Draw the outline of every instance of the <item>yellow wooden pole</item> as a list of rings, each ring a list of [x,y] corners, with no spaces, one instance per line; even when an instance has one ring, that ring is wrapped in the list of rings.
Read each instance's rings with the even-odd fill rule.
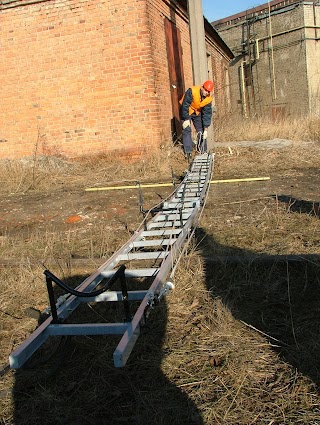
[[[259,181],[263,181],[270,180],[270,177],[257,177],[255,178],[242,178],[234,179],[218,180],[214,180],[210,181],[211,184],[230,183],[242,182]]]
[[[85,191],[100,191],[119,190],[132,189],[136,189],[140,187],[142,188],[163,187],[168,187],[173,186],[173,183],[156,183],[154,184],[146,184],[122,186],[99,187],[95,188],[85,188]],[[218,180],[214,180],[210,181],[210,184],[233,183],[242,182],[259,181],[263,181],[270,180],[270,177],[254,177],[252,178],[244,178],[232,179]]]

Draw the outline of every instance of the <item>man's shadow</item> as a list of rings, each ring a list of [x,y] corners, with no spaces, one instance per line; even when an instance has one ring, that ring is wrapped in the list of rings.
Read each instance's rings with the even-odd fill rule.
[[[199,241],[198,246],[205,259],[206,286],[214,298],[220,298],[225,306],[227,306],[235,318],[262,332],[275,348],[282,359],[304,374],[310,377],[316,385],[320,386],[320,303],[320,256],[313,255],[304,259],[298,255],[290,257],[282,256],[265,256],[245,250],[240,251],[237,247],[225,247],[219,244],[202,230],[198,228],[197,237]],[[221,257],[208,257],[208,246],[216,248],[216,252],[228,251],[228,255]]]
[[[180,424],[201,425],[203,422],[195,404],[165,376],[161,369],[164,353],[162,347],[166,331],[167,315],[167,307],[164,297],[158,306],[151,310],[146,326],[142,330],[125,367],[114,368],[112,354],[121,338],[113,336],[101,336],[53,337],[28,361],[26,367],[16,370],[13,394],[15,407],[14,425],[38,424],[95,425],[105,425],[121,423],[136,425],[156,424],[169,425]],[[82,311],[75,315],[74,323],[82,323],[91,316],[92,321],[103,323],[105,303],[100,303],[90,307],[86,304],[80,307]],[[119,314],[117,303],[108,302],[109,314],[114,310],[115,317]],[[80,276],[77,280],[81,282],[87,276]]]

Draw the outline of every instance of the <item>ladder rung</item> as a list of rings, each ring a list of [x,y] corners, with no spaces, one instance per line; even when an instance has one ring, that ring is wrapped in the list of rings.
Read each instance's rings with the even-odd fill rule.
[[[168,208],[168,205],[173,203],[170,199],[170,202],[168,202],[164,203],[163,208],[163,210],[162,210],[164,214],[177,214],[181,212],[186,213],[192,213],[196,205],[195,202],[189,202],[189,205],[186,203],[181,202],[181,200],[177,201],[175,207]]]
[[[89,298],[83,297],[81,298],[81,302],[85,303],[96,302],[114,302],[123,301],[123,295],[121,291],[106,291],[101,294],[97,296],[93,297],[87,297]],[[127,300],[132,301],[141,300],[144,298],[148,291],[144,290],[138,290],[134,291],[129,291],[127,292],[128,296]]]
[[[168,230],[162,229],[164,230],[158,229],[160,230],[146,230],[141,233],[142,238],[143,237],[160,236],[167,236],[178,235],[181,231],[181,229],[174,229]]]
[[[157,251],[155,252],[146,252],[130,253],[120,254],[117,258],[117,260],[122,261],[126,261],[133,260],[138,259],[136,260],[145,259],[152,259],[165,258],[168,254],[168,252],[162,251]]]
[[[186,220],[181,220],[183,221],[179,221],[171,222],[173,221],[167,222],[152,222],[146,225],[148,229],[166,227],[183,227],[183,226],[186,222]]]
[[[192,168],[192,172],[200,170],[201,171],[208,171],[208,168],[210,167],[207,167],[201,164],[198,164],[193,167]]]
[[[189,201],[184,203],[180,201],[176,201],[178,202],[171,202],[164,204],[164,208],[167,209],[177,209],[178,212],[180,210],[176,208],[183,207],[184,212],[186,208],[188,211],[190,206],[191,207],[190,209],[191,213],[196,206],[197,206],[196,202],[189,202]]]
[[[131,248],[138,247],[144,247],[149,246],[147,247],[156,246],[164,246],[171,245],[175,242],[175,238],[173,239],[161,239],[141,240],[132,242],[131,246],[133,247]]]
[[[160,268],[144,268],[146,269],[140,268],[142,269],[126,269],[125,272],[125,276],[134,278],[137,277],[147,277],[154,276],[158,273],[159,269]],[[100,273],[102,277],[108,278],[112,277],[115,273],[118,270],[107,270],[109,271],[104,271]]]
[[[197,176],[193,178],[190,178],[184,182],[188,185],[191,184],[199,183],[203,183],[205,181],[206,177],[201,177],[201,176],[199,177]]]
[[[176,200],[181,202],[182,201],[180,200],[189,202],[191,201],[195,201],[199,199],[197,196],[197,193],[192,193],[194,194],[190,194],[190,197],[188,194],[184,194],[184,196],[178,196],[175,198]]]
[[[167,214],[162,213],[155,217],[155,221],[158,222],[165,221],[180,220],[180,212],[178,209],[177,213],[171,214],[173,213]],[[187,219],[190,217],[191,213],[181,211],[182,213],[182,218],[186,220]]]
[[[188,199],[186,200],[181,197],[177,198],[172,198],[170,201],[170,205],[171,203],[175,203],[178,205],[182,205],[180,206],[191,204],[195,205],[194,206],[194,207],[198,206],[200,202],[199,199],[200,198],[192,197],[188,197]]]
[[[123,334],[127,329],[130,323],[96,323],[92,324],[50,324],[47,331],[49,335],[108,335],[112,335]]]
[[[177,195],[181,195],[183,196],[184,194],[184,197],[190,196],[194,196],[194,195],[198,197],[200,192],[201,192],[202,188],[194,188],[196,189],[183,191],[179,191],[176,193],[176,197]]]
[[[194,181],[196,182],[190,182],[184,186],[182,186],[178,189],[180,190],[184,190],[193,189],[195,187],[199,186],[203,186],[204,184],[204,182]]]
[[[176,192],[178,193],[182,193],[196,191],[201,191],[203,187],[203,185],[198,184],[188,185],[185,189],[180,189]]]
[[[176,194],[176,198],[183,201],[183,200],[191,202],[190,201],[190,200],[199,199],[199,192],[197,191],[189,191],[185,192],[179,192]]]

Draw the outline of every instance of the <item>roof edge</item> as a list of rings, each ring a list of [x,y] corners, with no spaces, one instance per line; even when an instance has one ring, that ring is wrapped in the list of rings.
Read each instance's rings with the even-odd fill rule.
[[[270,5],[270,9],[273,10],[279,9],[295,3],[303,3],[303,0],[273,0],[269,2],[262,5],[245,10],[236,14],[230,15],[224,18],[211,22],[211,24],[214,28],[223,24],[225,24],[231,21],[238,21],[250,15],[259,14],[264,12],[269,9],[269,3]]]

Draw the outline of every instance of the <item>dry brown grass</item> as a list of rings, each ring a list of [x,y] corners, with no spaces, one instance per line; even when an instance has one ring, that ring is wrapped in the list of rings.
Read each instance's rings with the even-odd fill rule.
[[[198,255],[192,252],[179,271],[180,285],[171,298],[168,326],[168,335],[170,350],[166,357],[165,370],[168,377],[173,375],[178,387],[184,390],[195,402],[203,416],[203,424],[255,424],[274,423],[281,424],[302,423],[307,424],[318,423],[319,407],[319,399],[312,381],[278,355],[279,346],[286,343],[267,337],[261,333],[262,325],[254,327],[247,325],[254,322],[248,315],[264,312],[255,306],[259,298],[256,290],[263,299],[264,282],[260,279],[260,288],[255,288],[254,282],[246,280],[245,275],[251,272],[246,263],[241,274],[239,264],[235,275],[234,266],[209,268],[205,263],[201,266]],[[266,303],[265,310],[275,314],[274,306]],[[176,339],[177,325],[181,333],[181,342],[177,343]],[[281,294],[281,289],[274,290],[274,295]],[[246,318],[244,313],[251,306]],[[203,267],[207,270],[203,278]],[[274,319],[279,319],[279,315],[274,315]],[[242,307],[239,300],[246,304]],[[269,304],[271,299],[269,287]],[[190,283],[182,286],[182,282]],[[190,270],[193,276],[190,280]]]
[[[216,128],[215,135],[217,142],[221,142],[244,141],[249,140],[258,141],[271,140],[276,138],[280,138],[297,141],[320,141],[320,119],[316,117],[305,117],[295,118],[276,121],[269,121],[264,118],[248,119],[241,119],[235,120],[234,117],[225,117],[225,118],[217,120],[215,127]]]
[[[35,362],[36,367],[8,373],[0,379],[0,424],[21,425],[49,424],[86,425],[127,423],[134,425],[179,425],[320,424],[319,369],[320,352],[319,309],[320,283],[319,278],[320,236],[318,202],[319,143],[307,147],[298,145],[278,151],[235,147],[216,150],[216,179],[269,175],[272,182],[212,186],[201,224],[187,253],[181,261],[174,277],[175,290],[153,310],[126,367],[121,370],[113,369],[112,356],[117,340],[112,337],[76,337],[50,342],[50,349],[57,355],[42,364]],[[1,257],[16,263],[1,266],[0,331],[0,359],[5,364],[9,354],[38,324],[27,312],[31,306],[42,311],[48,303],[41,260],[56,274],[71,284],[81,281],[126,240],[142,217],[127,210],[129,228],[109,219],[92,221],[94,226],[86,226],[81,222],[72,228],[46,223],[39,227],[29,224],[18,228],[2,227],[0,245]],[[180,148],[166,148],[142,162],[123,165],[105,157],[71,162],[53,158],[1,163],[0,169],[1,192],[5,200],[18,195],[22,202],[35,196],[73,192],[83,196],[83,188],[138,181],[170,181],[171,167],[178,176],[186,168]],[[100,305],[82,308],[75,316],[75,321],[100,321],[109,314],[119,314],[112,306],[110,311]],[[291,263],[281,260],[259,262],[253,259],[259,254],[283,255],[288,254],[313,255],[312,261]],[[258,140],[254,135],[240,132],[237,139]],[[277,137],[292,138],[291,134],[269,133],[268,140]],[[116,195],[118,203],[128,202],[129,194]],[[318,121],[308,121],[316,139]],[[88,258],[86,264],[80,267],[76,258]],[[89,203],[103,202],[95,194]],[[132,197],[132,209],[137,211],[137,200]],[[148,194],[147,199],[158,199]]]
[[[180,148],[169,145],[163,145],[158,151],[152,152],[146,157],[139,161],[131,162],[119,161],[112,154],[84,158],[72,161],[57,157],[45,157],[41,156],[25,158],[21,161],[9,160],[0,161],[0,193],[11,194],[34,192],[42,192],[68,186],[68,188],[82,190],[84,182],[91,187],[115,184],[124,184],[148,181],[158,182],[162,179],[171,181],[171,168],[180,173],[185,167]]]

